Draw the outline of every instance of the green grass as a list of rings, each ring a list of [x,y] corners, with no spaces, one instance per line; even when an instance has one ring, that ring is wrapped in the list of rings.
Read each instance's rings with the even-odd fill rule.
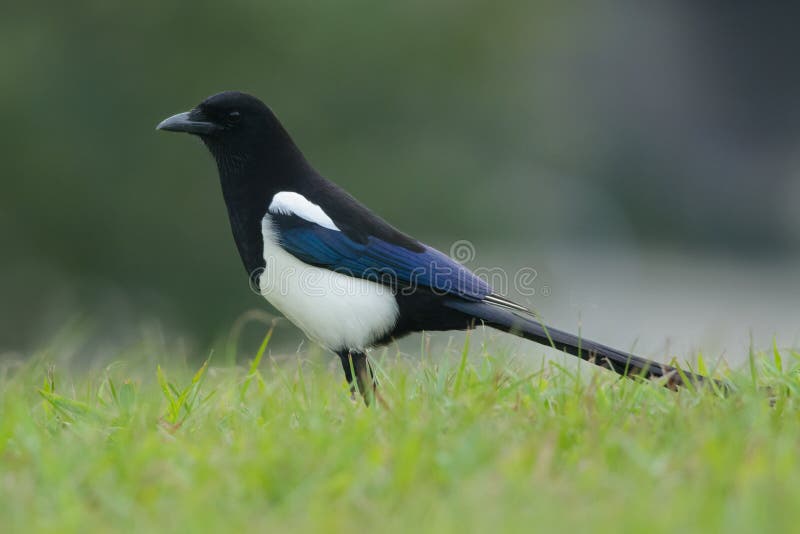
[[[169,364],[169,356],[133,351],[119,355],[120,363],[80,370],[50,349],[20,364],[4,363],[0,372],[0,532],[166,531],[171,532],[246,531],[438,532],[573,531],[724,532],[791,531],[800,523],[800,379],[800,354],[789,350],[753,354],[751,366],[725,373],[737,388],[727,399],[706,391],[672,391],[619,379],[585,365],[568,369],[552,363],[538,369],[511,358],[493,357],[486,347],[462,359],[460,348],[434,358],[378,354],[389,411],[351,402],[337,366],[328,358],[276,360],[259,354],[247,367]]]

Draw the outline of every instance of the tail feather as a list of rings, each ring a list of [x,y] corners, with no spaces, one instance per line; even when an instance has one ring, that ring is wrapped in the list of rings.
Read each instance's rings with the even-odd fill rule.
[[[544,325],[531,316],[483,302],[469,302],[462,300],[447,302],[447,306],[461,312],[486,325],[565,352],[629,378],[640,377],[651,379],[664,379],[664,386],[674,390],[689,383],[699,385],[709,380],[707,377],[684,371],[672,366],[662,364],[624,352]]]

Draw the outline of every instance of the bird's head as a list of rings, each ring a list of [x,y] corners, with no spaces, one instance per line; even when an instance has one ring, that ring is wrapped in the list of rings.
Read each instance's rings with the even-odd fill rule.
[[[239,179],[252,180],[254,169],[258,171],[260,177],[289,169],[305,170],[307,166],[305,160],[273,112],[257,97],[238,91],[226,91],[207,98],[191,110],[174,115],[164,120],[157,126],[157,130],[188,133],[200,137],[210,150],[217,161],[223,182]]]
[[[158,130],[188,133],[199,136],[207,142],[234,143],[238,139],[265,134],[277,120],[266,105],[255,97],[238,91],[226,91],[207,98],[191,110],[174,115],[164,120],[157,126]]]

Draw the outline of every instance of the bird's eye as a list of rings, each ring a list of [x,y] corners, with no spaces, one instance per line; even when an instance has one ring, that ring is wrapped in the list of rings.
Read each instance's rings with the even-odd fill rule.
[[[234,124],[238,123],[241,119],[241,114],[237,111],[233,111],[227,114],[227,122],[230,124]]]

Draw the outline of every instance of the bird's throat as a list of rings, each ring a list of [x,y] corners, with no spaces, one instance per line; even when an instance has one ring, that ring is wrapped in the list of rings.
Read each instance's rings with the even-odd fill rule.
[[[295,190],[302,185],[313,171],[301,154],[292,144],[289,151],[276,152],[271,150],[238,150],[223,146],[216,145],[206,142],[216,161],[223,195],[227,209],[232,232],[239,253],[249,277],[264,267],[263,248],[263,239],[261,231],[261,222],[274,195],[280,191]]]

